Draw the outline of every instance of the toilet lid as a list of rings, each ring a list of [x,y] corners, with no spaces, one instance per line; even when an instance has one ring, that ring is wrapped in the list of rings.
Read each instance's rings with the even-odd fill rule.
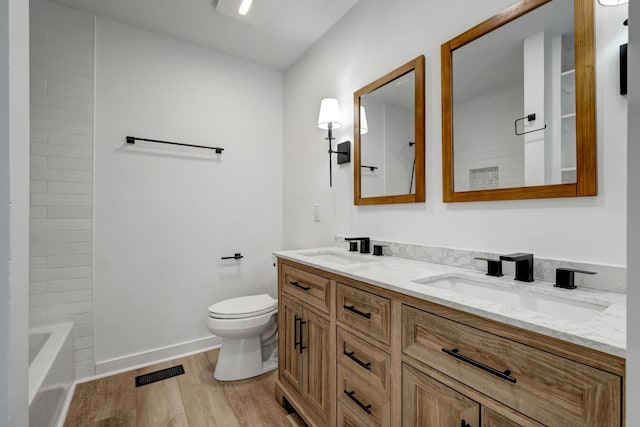
[[[222,301],[212,305],[208,309],[210,317],[221,318],[241,318],[252,317],[267,313],[274,310],[277,306],[277,300],[273,299],[267,294],[256,295],[233,298]]]

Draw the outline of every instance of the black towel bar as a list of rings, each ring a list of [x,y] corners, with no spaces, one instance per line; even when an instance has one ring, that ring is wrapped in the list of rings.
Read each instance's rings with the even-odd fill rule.
[[[197,145],[181,143],[165,141],[150,139],[141,138],[130,136],[126,136],[126,142],[129,144],[135,144],[135,140],[143,141],[173,145],[182,146],[209,149],[214,150],[217,154],[221,154],[224,148],[218,147],[214,147]]]

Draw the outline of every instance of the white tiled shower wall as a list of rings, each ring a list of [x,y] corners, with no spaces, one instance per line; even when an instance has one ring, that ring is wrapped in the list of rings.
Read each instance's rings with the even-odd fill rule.
[[[74,321],[76,377],[81,378],[95,374],[93,342],[92,252],[93,150],[94,44],[94,16],[43,0],[32,0],[30,33],[31,67],[31,160],[30,319],[31,326],[69,320]]]

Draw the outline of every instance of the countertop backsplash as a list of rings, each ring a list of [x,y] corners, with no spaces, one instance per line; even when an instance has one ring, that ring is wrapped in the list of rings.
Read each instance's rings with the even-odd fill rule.
[[[478,257],[493,258],[498,259],[501,254],[488,252],[448,248],[371,239],[371,249],[374,245],[384,245],[383,252],[385,256],[391,256],[452,266],[480,271],[487,271],[486,261],[474,259]],[[538,280],[555,282],[555,270],[559,267],[563,267],[597,272],[595,275],[576,274],[575,279],[576,286],[606,291],[626,294],[626,267],[539,258],[534,253],[534,277]],[[503,262],[503,273],[508,276],[514,276],[515,263],[509,262]],[[335,236],[336,246],[347,249],[350,243],[343,240],[345,236]]]

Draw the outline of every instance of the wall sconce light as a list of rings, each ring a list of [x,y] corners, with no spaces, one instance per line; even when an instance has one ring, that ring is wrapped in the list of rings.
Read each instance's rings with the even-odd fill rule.
[[[338,100],[334,98],[324,98],[321,102],[318,120],[318,127],[321,129],[328,129],[328,137],[324,139],[329,141],[329,165],[330,187],[332,187],[332,161],[331,154],[338,154],[338,164],[349,163],[350,161],[350,141],[346,141],[338,144],[337,151],[332,151],[332,140],[335,139],[332,134],[332,129],[337,129],[342,127],[341,117]]]
[[[364,106],[360,106],[360,134],[363,135],[368,133],[368,124],[365,110]]]

